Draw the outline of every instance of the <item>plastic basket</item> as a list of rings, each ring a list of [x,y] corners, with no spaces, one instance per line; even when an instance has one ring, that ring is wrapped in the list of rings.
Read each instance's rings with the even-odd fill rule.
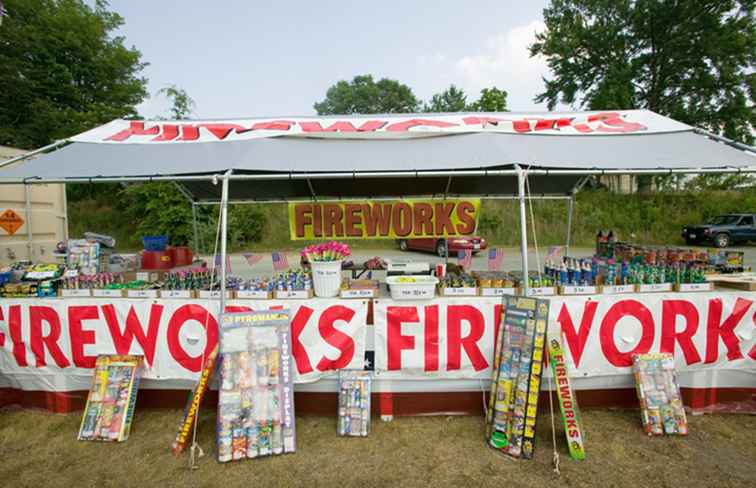
[[[143,236],[143,242],[144,250],[151,251],[164,251],[166,248],[169,240],[168,236]]]
[[[392,299],[397,300],[423,300],[432,299],[435,295],[435,290],[438,280],[436,277],[424,275],[405,275],[401,276],[393,276],[387,277],[386,281],[389,286]]]
[[[337,261],[313,261],[311,264],[313,283],[313,289],[316,296],[321,297],[336,297],[339,293],[341,286],[341,272],[342,260]]]

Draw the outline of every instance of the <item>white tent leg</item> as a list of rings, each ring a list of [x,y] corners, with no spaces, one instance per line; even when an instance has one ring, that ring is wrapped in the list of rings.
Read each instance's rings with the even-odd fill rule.
[[[573,193],[568,202],[567,230],[566,236],[565,255],[569,254],[569,250],[571,242],[571,232],[573,216],[575,199],[575,195]]]
[[[221,234],[220,253],[221,257],[220,264],[220,298],[219,321],[219,326],[225,309],[226,295],[226,280],[227,232],[228,193],[230,170],[222,177],[221,214]]]
[[[520,203],[520,221],[521,243],[522,273],[522,289],[525,296],[529,296],[529,282],[527,232],[526,205],[525,182],[525,175],[523,170],[518,166],[516,166],[517,170],[519,199]]]

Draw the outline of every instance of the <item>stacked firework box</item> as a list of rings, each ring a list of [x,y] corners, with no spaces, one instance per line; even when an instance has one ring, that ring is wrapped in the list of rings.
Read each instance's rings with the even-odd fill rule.
[[[340,370],[339,375],[339,385],[338,436],[358,436],[367,437],[370,429],[371,395],[371,385],[372,377],[370,371],[348,370]]]
[[[549,361],[554,379],[556,391],[562,417],[565,434],[570,455],[573,459],[580,460],[585,459],[584,436],[576,397],[571,385],[568,368],[566,362],[566,357],[560,333],[548,340]]]
[[[292,369],[290,350],[289,311],[269,311],[224,313],[221,328],[221,378],[217,422],[217,442],[218,462],[225,462],[295,452],[295,436]]]
[[[97,357],[93,381],[89,394],[78,436],[78,440],[114,441],[119,442],[124,441],[128,438],[135,404],[140,376],[142,360],[141,356],[115,355],[105,355]]]
[[[655,435],[672,434],[687,435],[688,431],[686,416],[682,402],[678,383],[676,377],[673,356],[667,353],[633,355],[633,369],[638,397],[640,402],[642,420],[645,432],[649,435]]]
[[[533,459],[537,406],[542,371],[549,301],[523,297],[505,296],[502,325],[497,341],[494,359],[493,375],[487,415],[487,441],[490,446],[504,454],[516,458]]]

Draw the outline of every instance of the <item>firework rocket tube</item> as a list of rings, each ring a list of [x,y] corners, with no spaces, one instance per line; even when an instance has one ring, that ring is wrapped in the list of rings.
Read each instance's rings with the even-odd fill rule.
[[[555,381],[555,385],[570,456],[575,460],[585,460],[585,453],[583,435],[577,401],[570,383],[561,336],[558,335],[548,340],[549,361]]]
[[[175,456],[179,456],[186,448],[190,441],[195,418],[196,417],[202,400],[208,388],[210,380],[216,364],[219,352],[219,345],[216,345],[206,359],[205,365],[201,373],[198,383],[190,396],[176,437],[172,445],[172,452]]]

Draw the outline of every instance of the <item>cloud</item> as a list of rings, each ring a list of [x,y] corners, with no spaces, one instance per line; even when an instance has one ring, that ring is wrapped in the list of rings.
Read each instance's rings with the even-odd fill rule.
[[[543,91],[542,76],[546,76],[549,72],[546,60],[542,56],[530,57],[528,46],[534,42],[536,33],[545,31],[545,24],[538,19],[527,24],[517,26],[505,32],[490,36],[479,49],[455,59],[449,59],[441,54],[432,55],[419,60],[420,64],[429,65],[434,64],[440,69],[450,69],[454,74],[455,83],[466,91],[469,99],[475,99],[482,88],[495,86],[508,92],[508,105],[511,110],[521,110],[546,109],[545,104],[537,105],[532,101],[534,96]]]

